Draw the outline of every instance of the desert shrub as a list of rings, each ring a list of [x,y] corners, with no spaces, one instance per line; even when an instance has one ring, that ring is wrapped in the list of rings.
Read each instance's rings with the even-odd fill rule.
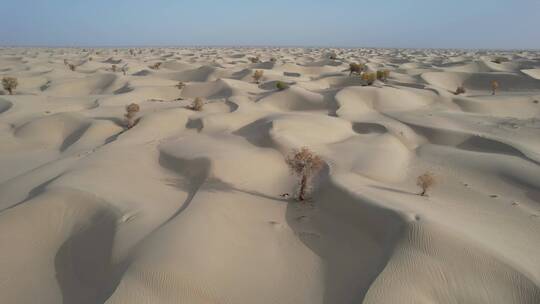
[[[149,66],[149,68],[156,70],[158,70],[160,67],[162,63],[160,62],[158,62],[154,64]]]
[[[365,85],[372,86],[376,79],[376,74],[372,72],[363,72],[361,75],[361,79],[367,84]]]
[[[260,61],[260,56],[255,56],[257,57],[251,57],[247,58],[252,62],[250,63],[259,63]]]
[[[3,88],[8,91],[10,95],[12,95],[14,90],[15,90],[18,85],[18,81],[17,78],[13,77],[3,77],[2,82]]]
[[[75,71],[76,67],[74,64],[68,64],[68,66],[71,71]]]
[[[126,75],[128,70],[129,70],[129,67],[126,65],[125,65],[121,67],[121,70],[124,76]]]
[[[294,150],[290,155],[286,157],[286,162],[293,174],[299,177],[299,184],[300,186],[297,199],[300,201],[305,201],[310,181],[314,175],[318,173],[318,171],[322,169],[324,162],[318,155],[316,155],[307,148],[304,147],[299,150]]]
[[[180,80],[176,86],[179,90],[181,90],[185,87],[185,83],[181,81]]]
[[[288,88],[288,85],[285,83],[281,81],[277,81],[279,82],[276,82],[276,88],[281,91],[282,91]]]
[[[462,84],[460,87],[459,85],[454,93],[456,95],[458,95],[466,93],[466,90]]]
[[[264,71],[262,70],[258,70],[254,71],[254,72],[252,76],[254,80],[257,84],[261,82],[260,81],[262,78],[264,74]]]
[[[418,177],[417,180],[417,186],[421,187],[422,191],[419,195],[423,196],[427,196],[426,195],[427,190],[435,184],[435,179],[434,175],[428,172],[426,172]]]
[[[93,57],[89,57],[88,60],[91,61],[93,60]]]
[[[497,57],[493,59],[492,62],[499,64],[500,64],[504,62],[508,62],[509,60],[507,58],[503,57]]]
[[[117,67],[114,63],[111,67],[111,69],[114,73],[115,72],[117,71]]]
[[[499,89],[499,85],[498,81],[494,80],[491,81],[492,95],[495,95],[497,90]]]
[[[278,60],[274,57],[272,57],[271,59],[270,57],[270,62],[275,62]]]
[[[68,65],[68,60],[66,59],[63,60],[64,64],[64,65]]]
[[[193,100],[192,104],[188,107],[188,108],[194,111],[201,111],[203,109],[204,103],[202,99],[203,98],[197,97]]]
[[[361,63],[350,63],[349,68],[350,73],[349,77],[350,76],[354,73],[359,74],[363,71],[364,71],[365,65]]]
[[[140,109],[139,105],[135,103],[132,103],[127,106],[126,107],[126,112],[125,116],[126,120],[126,126],[128,129],[132,128],[135,124],[135,119],[136,113],[140,111]]]
[[[385,81],[387,80],[390,74],[390,71],[385,69],[386,70],[378,70],[376,73],[376,77],[378,80]]]
[[[330,60],[337,60],[337,54],[333,52],[329,54],[328,57]]]

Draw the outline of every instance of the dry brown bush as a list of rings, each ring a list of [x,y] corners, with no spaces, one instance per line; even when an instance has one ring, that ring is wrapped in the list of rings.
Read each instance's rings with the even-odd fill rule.
[[[460,87],[459,85],[454,93],[456,95],[458,95],[466,93],[466,90],[462,84]]]
[[[179,90],[181,90],[185,87],[185,83],[181,81],[180,80],[176,86]]]
[[[494,80],[491,81],[492,95],[495,95],[497,90],[499,89],[499,85],[498,81]]]
[[[350,70],[350,77],[353,73],[360,74],[363,70],[364,72],[365,65],[361,63],[350,63],[349,72]]]
[[[158,70],[160,67],[162,63],[161,62],[157,62],[154,64],[149,66],[149,68],[156,70]]]
[[[417,180],[417,186],[421,187],[423,191],[419,194],[422,196],[426,196],[426,194],[427,190],[435,184],[435,178],[433,174],[428,172],[426,172],[418,177]]]
[[[140,111],[140,109],[139,105],[135,103],[131,103],[130,105],[126,106],[126,112],[125,116],[126,120],[126,126],[128,129],[132,128],[135,124],[135,119],[136,113]]]
[[[264,71],[262,70],[257,70],[253,73],[252,77],[257,84],[261,82],[260,81],[262,78],[264,74]]]
[[[293,174],[294,174],[300,178],[299,184],[300,186],[297,199],[300,201],[306,201],[306,194],[308,190],[309,184],[313,176],[317,174],[322,168],[325,162],[317,155],[311,152],[308,148],[304,147],[299,150],[294,150],[290,155],[286,157],[286,162]]]
[[[13,77],[11,77],[5,76],[7,77],[3,77],[2,82],[3,88],[8,91],[10,95],[13,95],[13,92],[16,88],[18,86],[18,82],[17,78]]]
[[[188,108],[194,111],[201,111],[203,109],[204,103],[204,102],[201,97],[196,97],[192,103]]]

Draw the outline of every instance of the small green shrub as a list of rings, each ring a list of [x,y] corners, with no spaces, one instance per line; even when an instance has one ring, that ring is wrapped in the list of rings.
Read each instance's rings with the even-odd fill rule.
[[[285,83],[281,81],[277,81],[279,82],[276,82],[276,88],[281,91],[282,91],[288,88],[289,86]]]
[[[390,71],[385,69],[386,70],[378,70],[376,73],[376,77],[378,80],[385,81],[387,80],[390,74]]]
[[[377,75],[375,73],[371,72],[364,72],[361,74],[361,78],[365,83],[366,85],[371,86],[375,82],[376,78]]]

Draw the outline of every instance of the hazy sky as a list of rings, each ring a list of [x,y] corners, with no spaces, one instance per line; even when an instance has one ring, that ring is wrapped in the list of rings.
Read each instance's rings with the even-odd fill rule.
[[[506,49],[527,48],[540,49],[540,0],[444,0],[335,0],[331,1],[313,0],[245,0],[200,0],[196,1],[150,0],[3,0],[0,13],[0,45],[85,46],[204,45],[350,46],[383,47],[475,48],[502,48]]]

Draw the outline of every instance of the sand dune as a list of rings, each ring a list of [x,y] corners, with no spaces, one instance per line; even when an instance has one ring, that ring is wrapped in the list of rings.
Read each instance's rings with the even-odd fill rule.
[[[0,48],[0,77],[17,77],[19,83],[12,96],[4,89],[0,98],[0,234],[0,303],[102,304],[147,303],[286,303],[294,304],[383,303],[540,303],[540,143],[540,58],[538,52],[480,52],[452,50],[249,48],[38,49]],[[312,183],[308,202],[294,200],[299,184],[283,160],[294,149],[308,147],[325,161]],[[347,70],[351,62],[364,62],[370,71],[389,69],[390,77],[370,85]],[[416,178],[430,171],[437,182],[421,197]],[[134,127],[127,130],[124,114],[129,103],[139,104]],[[199,112],[189,107],[198,96],[204,104]],[[251,76],[257,69],[265,72],[258,84]],[[491,95],[491,80],[501,84],[496,95]],[[452,94],[463,84],[465,94]],[[72,72],[64,61],[77,67]],[[278,90],[278,81],[288,85]]]

